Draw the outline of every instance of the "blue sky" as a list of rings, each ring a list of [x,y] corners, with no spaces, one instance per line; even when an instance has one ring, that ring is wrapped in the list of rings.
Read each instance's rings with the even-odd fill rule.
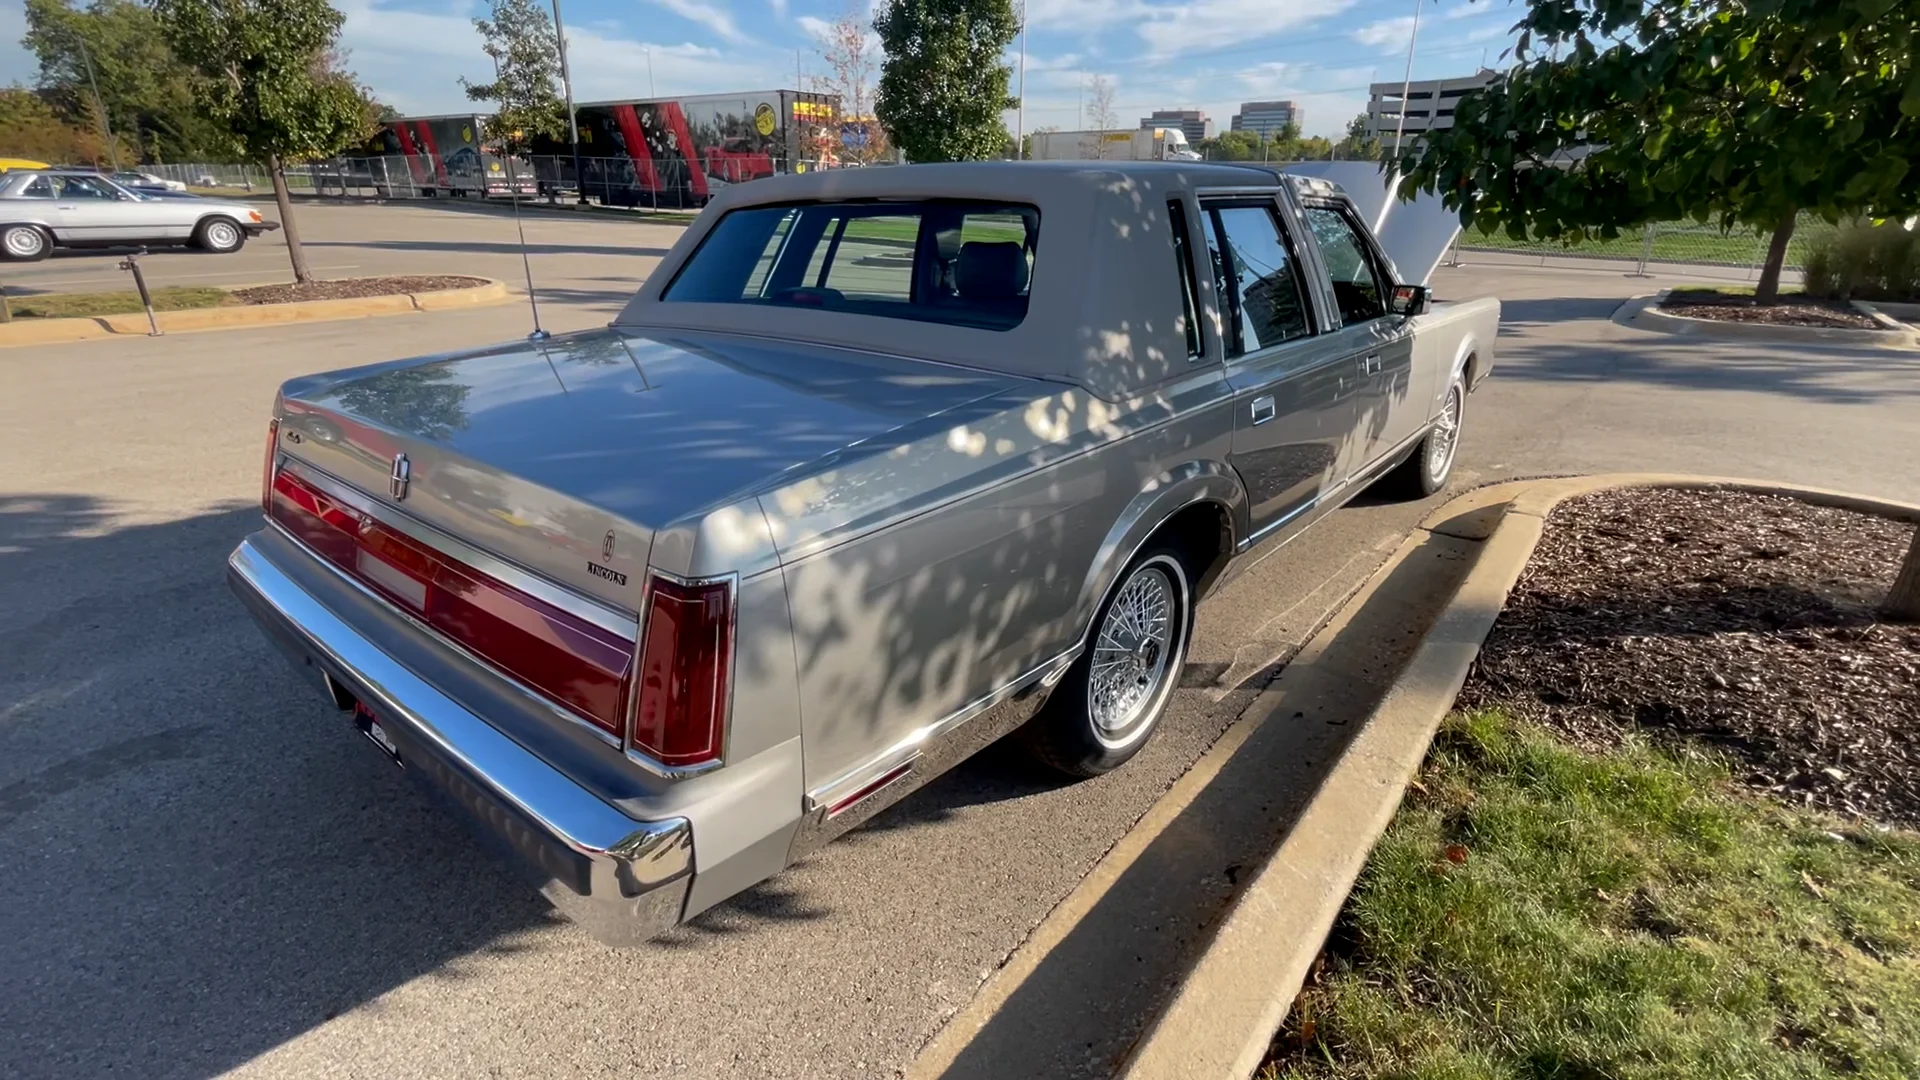
[[[1154,108],[1203,108],[1223,130],[1239,101],[1291,97],[1304,105],[1308,134],[1337,135],[1365,103],[1367,83],[1401,78],[1415,0],[1028,0],[1025,126],[1075,127],[1081,86],[1096,73],[1114,83],[1117,112],[1128,127]],[[823,73],[816,34],[826,22],[848,11],[845,0],[563,0],[577,100],[649,96],[687,94],[795,86],[799,71]],[[470,21],[487,10],[483,0],[333,0],[348,17],[343,40],[352,67],[383,99],[406,113],[450,112],[468,108],[456,79],[491,74]],[[1496,64],[1520,11],[1507,0],[1425,0],[1414,77],[1434,77],[1472,72],[1483,58]],[[24,29],[20,0],[0,0],[0,82],[32,84],[36,67],[17,42]]]

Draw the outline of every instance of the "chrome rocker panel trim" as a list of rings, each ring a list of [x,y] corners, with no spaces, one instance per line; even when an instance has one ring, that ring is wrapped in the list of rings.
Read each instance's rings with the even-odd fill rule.
[[[632,944],[649,939],[679,923],[694,870],[691,822],[682,817],[638,822],[583,788],[379,650],[275,566],[251,536],[228,559],[228,582],[274,641],[297,660],[302,653],[330,679],[370,703],[401,744],[408,770],[467,811],[491,837],[519,855],[523,866],[537,871],[541,891],[558,909],[608,944]]]

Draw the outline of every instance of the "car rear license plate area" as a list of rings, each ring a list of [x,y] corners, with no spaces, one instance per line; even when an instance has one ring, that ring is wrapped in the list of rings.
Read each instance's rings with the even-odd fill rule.
[[[353,722],[362,735],[381,749],[396,766],[405,767],[398,746],[389,735],[374,712],[362,702],[356,701],[353,707]]]

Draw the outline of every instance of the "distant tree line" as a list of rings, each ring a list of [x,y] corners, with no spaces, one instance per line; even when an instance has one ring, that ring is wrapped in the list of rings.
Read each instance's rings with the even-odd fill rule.
[[[58,162],[131,165],[139,163],[255,161],[244,141],[207,106],[206,74],[182,59],[164,5],[125,0],[94,0],[82,7],[65,0],[24,0],[27,32],[21,41],[39,63],[33,87],[0,88],[0,152]],[[360,110],[376,116],[380,108],[340,65],[330,40],[312,60],[325,76],[352,85]],[[233,6],[238,10],[256,8],[271,12],[272,5],[244,2]]]

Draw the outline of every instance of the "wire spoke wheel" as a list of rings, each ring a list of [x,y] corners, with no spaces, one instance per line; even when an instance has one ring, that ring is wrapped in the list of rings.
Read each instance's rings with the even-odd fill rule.
[[[1445,478],[1449,473],[1457,444],[1463,405],[1460,389],[1457,385],[1450,389],[1444,406],[1431,431],[1427,464],[1430,478],[1437,483]]]
[[[1088,715],[1099,733],[1110,736],[1124,732],[1140,720],[1158,698],[1169,673],[1178,616],[1174,609],[1178,598],[1173,583],[1161,567],[1150,565],[1138,569],[1116,595],[1097,634],[1089,671],[1087,698]]]

